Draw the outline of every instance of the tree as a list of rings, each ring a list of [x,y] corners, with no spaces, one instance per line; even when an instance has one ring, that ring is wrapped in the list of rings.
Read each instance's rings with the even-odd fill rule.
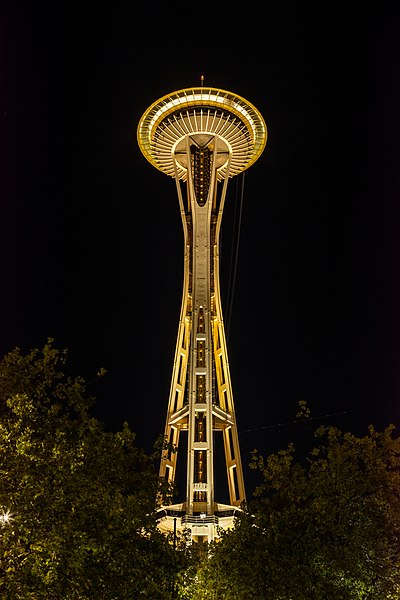
[[[0,596],[6,600],[30,599],[67,600],[153,598],[168,599],[176,563],[171,544],[156,528],[155,503],[158,486],[158,454],[150,457],[135,445],[135,436],[126,423],[117,433],[106,431],[103,425],[89,414],[95,399],[88,395],[85,381],[80,377],[73,378],[63,374],[68,352],[55,349],[50,338],[41,351],[34,349],[24,356],[17,347],[0,361],[0,553]]]
[[[256,597],[271,600],[396,600],[400,597],[400,441],[394,435],[395,427],[389,426],[382,432],[378,432],[371,426],[364,437],[357,437],[333,427],[321,427],[315,433],[319,442],[310,452],[305,461],[297,461],[293,444],[266,459],[255,451],[251,466],[260,472],[262,479],[249,510],[238,519],[232,531],[223,533],[220,540],[211,547],[209,557],[201,562],[195,574],[198,595],[181,595],[188,598],[251,600]]]

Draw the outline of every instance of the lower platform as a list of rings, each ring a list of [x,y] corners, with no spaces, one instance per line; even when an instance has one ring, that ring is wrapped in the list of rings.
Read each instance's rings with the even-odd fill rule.
[[[218,503],[215,504],[214,513],[209,515],[205,512],[196,513],[192,515],[188,515],[185,510],[185,503],[161,507],[158,511],[158,526],[161,531],[167,534],[173,533],[174,536],[185,535],[188,543],[195,542],[201,543],[214,541],[219,537],[221,529],[225,530],[233,527],[235,518],[242,511],[239,507]]]

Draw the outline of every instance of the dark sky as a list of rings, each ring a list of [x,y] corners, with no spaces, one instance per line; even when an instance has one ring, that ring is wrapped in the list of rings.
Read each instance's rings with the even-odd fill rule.
[[[135,131],[142,113],[158,98],[177,89],[199,85],[203,73],[206,85],[235,92],[254,104],[266,119],[269,136],[263,156],[245,173],[243,203],[240,196],[241,176],[230,181],[221,248],[224,312],[230,316],[228,347],[236,411],[244,465],[253,447],[267,453],[283,447],[300,432],[298,425],[286,425],[295,418],[298,400],[307,400],[316,424],[333,424],[362,435],[371,422],[379,429],[400,421],[399,148],[400,120],[400,11],[380,2],[373,11],[359,1],[341,10],[337,3],[299,2],[263,3],[262,15],[257,12],[257,3],[243,8],[179,3],[76,5],[43,2],[1,11],[1,98],[0,257],[2,278],[0,355],[17,346],[24,350],[42,346],[50,335],[57,347],[69,349],[71,371],[92,381],[100,366],[108,371],[101,385],[92,384],[97,397],[96,414],[110,428],[119,428],[125,419],[137,434],[138,442],[149,449],[164,427],[181,300],[183,272],[183,235],[174,181],[152,167],[139,152]],[[237,271],[230,268],[238,246]],[[228,292],[228,280],[236,279],[233,294]]]

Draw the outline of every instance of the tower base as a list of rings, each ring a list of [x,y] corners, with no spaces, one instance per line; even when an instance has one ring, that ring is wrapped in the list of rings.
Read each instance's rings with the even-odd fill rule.
[[[186,538],[188,544],[193,543],[207,543],[217,540],[220,536],[220,531],[229,529],[233,527],[235,518],[242,512],[240,508],[235,506],[219,503],[215,503],[215,507],[214,514],[208,515],[204,512],[197,512],[192,515],[186,514],[185,503],[180,503],[163,507],[158,510],[158,526],[161,531],[166,534],[183,534]]]

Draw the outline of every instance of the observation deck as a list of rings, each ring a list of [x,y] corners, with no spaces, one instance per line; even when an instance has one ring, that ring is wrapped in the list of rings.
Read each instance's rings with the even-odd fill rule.
[[[196,87],[183,89],[164,96],[152,104],[143,115],[138,125],[137,136],[139,146],[146,159],[155,167],[171,177],[177,177],[182,181],[187,181],[186,145],[185,139],[189,135],[198,146],[206,146],[215,135],[224,143],[219,148],[219,160],[217,177],[219,181],[224,179],[229,169],[228,177],[233,177],[251,166],[259,157],[263,151],[267,140],[267,130],[264,120],[258,110],[251,104],[240,96],[221,89],[206,87]],[[231,160],[227,162],[230,154]]]

